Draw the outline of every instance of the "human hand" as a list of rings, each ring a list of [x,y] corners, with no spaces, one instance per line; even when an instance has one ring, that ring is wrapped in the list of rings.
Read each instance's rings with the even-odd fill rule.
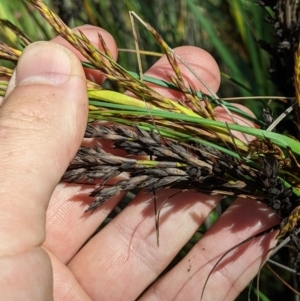
[[[2,143],[0,150],[1,183],[0,222],[0,300],[135,300],[147,289],[139,300],[199,300],[204,282],[214,263],[225,251],[245,238],[275,224],[277,219],[271,210],[258,202],[245,199],[237,199],[186,257],[171,271],[151,285],[202,223],[221,198],[209,196],[191,191],[183,192],[169,199],[164,206],[160,220],[160,247],[157,246],[153,212],[152,195],[141,192],[118,216],[88,242],[90,237],[124,195],[116,195],[92,214],[83,212],[91,201],[88,195],[91,186],[61,183],[57,184],[79,147],[86,126],[88,105],[84,72],[77,57],[83,58],[75,51],[70,52],[56,43],[43,42],[33,44],[26,49],[19,62],[14,77],[11,81],[0,112],[0,138]],[[245,245],[227,257],[218,266],[207,284],[203,300],[233,300],[257,272],[262,257],[268,250],[275,234],[270,234]],[[192,47],[181,47],[176,51],[215,92],[219,85],[219,71],[215,62],[205,51]],[[166,58],[162,58],[146,74],[166,79],[171,70]],[[89,26],[80,28],[93,43],[99,46],[97,35],[99,29]],[[197,91],[204,87],[182,66],[183,76]],[[115,43],[109,34],[100,30],[115,59],[117,55]],[[158,206],[170,196],[174,194],[174,190],[162,190],[157,193]],[[98,82],[105,80],[101,74],[88,71],[87,76]],[[178,93],[163,89],[159,91],[168,96],[177,97]],[[54,41],[67,45],[60,37]],[[47,78],[40,78],[45,73]]]

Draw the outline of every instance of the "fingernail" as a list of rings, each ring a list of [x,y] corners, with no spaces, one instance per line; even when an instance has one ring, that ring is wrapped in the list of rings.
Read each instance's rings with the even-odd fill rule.
[[[33,83],[43,83],[53,85],[60,85],[67,81],[72,71],[72,61],[71,57],[65,48],[58,44],[50,42],[36,42],[26,47],[18,62],[16,73],[16,84]]]

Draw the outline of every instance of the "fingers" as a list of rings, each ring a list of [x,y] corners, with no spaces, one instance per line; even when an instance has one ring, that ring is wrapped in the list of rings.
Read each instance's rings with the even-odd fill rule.
[[[50,251],[65,264],[69,262],[70,260],[94,233],[107,216],[124,196],[124,194],[119,194],[113,197],[93,213],[85,211],[94,199],[88,195],[93,191],[93,186],[89,185],[84,185],[60,183],[56,188],[52,196],[47,213],[46,227],[47,235],[43,247]]]
[[[123,299],[135,299],[157,276],[166,266],[203,221],[206,216],[220,199],[219,198],[188,192],[174,196],[174,189],[158,193],[158,201],[162,202],[171,198],[164,206],[163,213],[166,207],[167,213],[163,214],[160,220],[160,236],[161,246],[157,248],[152,201],[152,194],[141,194],[138,198],[129,204],[127,208],[104,229],[91,240],[69,263],[69,267],[86,290],[94,300]],[[205,54],[203,63],[197,49],[195,56],[199,64],[193,66],[197,73],[206,68],[206,64],[212,65],[208,58],[213,59]],[[161,77],[167,77],[163,58],[152,68],[146,74],[157,75],[160,71]],[[183,75],[189,83],[198,89],[201,84],[196,81],[187,69],[183,67]],[[178,49],[180,55],[190,53],[185,59],[189,65],[189,58],[193,58],[193,52],[189,52],[183,47]],[[217,89],[216,79],[219,75],[211,76],[215,89]],[[113,284],[116,279],[121,279],[117,290]],[[160,91],[165,94],[170,93],[166,90]],[[96,279],[98,284],[94,283]]]
[[[174,48],[175,53],[191,68],[189,69],[181,61],[177,60],[179,66],[186,86],[198,91],[211,95],[211,93],[216,93],[220,85],[220,71],[216,62],[210,54],[204,50],[196,47],[188,46]],[[170,80],[169,75],[174,73],[174,72],[166,56],[163,56],[160,60],[149,69],[145,74],[157,78],[168,81]],[[231,117],[222,107],[216,107],[214,111],[216,118],[220,121],[253,127],[254,123],[246,119],[241,117],[237,114],[231,113]],[[172,99],[185,101],[184,95],[178,91],[157,86],[153,84],[147,84],[158,92]],[[245,135],[236,131],[232,131],[232,134],[245,142],[253,140],[253,137],[249,135]],[[251,116],[256,117],[247,107],[237,104],[232,104],[244,111]],[[198,78],[189,70],[192,69],[198,76]]]
[[[64,262],[68,262],[72,258],[85,242],[95,231],[99,225],[122,197],[122,195],[118,195],[110,200],[98,210],[91,215],[90,213],[84,214],[84,211],[89,203],[92,202],[92,198],[87,197],[88,193],[91,192],[91,188],[85,187],[72,186],[61,184],[55,191],[47,215],[47,237],[44,246],[51,251]],[[186,46],[177,48],[176,52],[187,64],[191,64],[196,73],[200,74],[209,86],[216,90],[218,88],[220,77],[217,65],[213,58],[206,52],[201,49],[194,47]],[[163,56],[152,68],[146,72],[147,75],[158,76],[163,79],[168,79],[168,75],[172,70],[169,64]],[[196,89],[200,89],[202,85],[180,61],[179,64],[182,69],[182,74],[188,84]],[[166,88],[159,91],[167,96],[169,92]],[[179,94],[172,92],[172,98]],[[207,71],[210,70],[211,74],[206,76]],[[70,235],[71,231],[77,235]],[[211,72],[216,72],[215,77]],[[161,89],[156,87],[154,89]]]
[[[257,273],[259,268],[266,257],[270,248],[276,244],[274,239],[276,235],[275,232],[262,236],[240,246],[225,256],[223,260],[217,264],[217,260],[231,248],[251,236],[278,224],[278,218],[272,210],[265,205],[256,201],[245,199],[237,199],[221,217],[216,223],[193,248],[179,264],[163,277],[156,282],[141,298],[140,301],[153,300],[174,300],[178,301],[187,299],[187,295],[189,300],[199,300],[204,289],[203,301],[218,300],[231,301],[235,299]],[[213,268],[214,270],[209,278],[205,290],[204,284]]]
[[[69,51],[60,45],[49,42],[38,42],[27,47],[20,59],[13,78],[9,85],[9,89],[0,113],[0,136],[1,142],[0,157],[1,178],[0,203],[0,254],[20,252],[41,244],[45,237],[45,214],[51,194],[71,159],[73,158],[80,144],[84,131],[87,118],[87,101],[85,77],[79,60]]]
[[[157,241],[152,194],[140,193],[137,198],[133,201],[101,231],[91,240],[87,243],[71,261],[68,266],[80,283],[94,300],[135,300],[158,276],[175,256],[196,230],[216,204],[219,198],[195,193],[191,191],[181,193],[177,190],[163,190],[157,192],[158,208],[166,201],[162,209],[159,224],[159,234],[160,245],[157,247]]]

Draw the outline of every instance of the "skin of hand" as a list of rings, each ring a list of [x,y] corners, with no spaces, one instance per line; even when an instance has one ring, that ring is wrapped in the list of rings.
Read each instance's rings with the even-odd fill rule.
[[[87,196],[91,189],[88,185],[58,183],[65,170],[79,147],[83,137],[87,120],[88,104],[85,76],[100,83],[105,79],[99,72],[83,71],[79,59],[83,57],[59,37],[50,42],[37,42],[27,47],[21,57],[2,103],[0,114],[0,172],[0,300],[62,300],[67,301],[104,300],[199,300],[205,280],[216,261],[226,250],[248,237],[278,223],[278,219],[272,211],[263,204],[249,199],[237,199],[215,224],[193,248],[187,256],[168,273],[155,282],[155,280],[202,223],[221,198],[188,191],[176,194],[176,190],[162,190],[157,193],[158,206],[167,199],[160,218],[160,246],[157,247],[152,195],[141,192],[121,213],[92,239],[88,240],[100,224],[123,196],[117,194],[92,214],[83,212],[92,199]],[[219,264],[210,277],[202,300],[233,300],[256,274],[263,258],[274,242],[275,232],[247,243],[230,254]],[[175,50],[215,92],[219,88],[220,78],[218,66],[208,53],[198,48],[186,46]],[[102,35],[115,59],[117,55],[116,45],[110,34],[101,29],[91,26],[82,26],[81,30],[99,49],[98,32]],[[172,71],[164,56],[145,74],[166,80]],[[202,84],[180,63],[184,79],[195,89],[204,89]],[[181,98],[177,92],[159,88],[159,92],[173,98]]]

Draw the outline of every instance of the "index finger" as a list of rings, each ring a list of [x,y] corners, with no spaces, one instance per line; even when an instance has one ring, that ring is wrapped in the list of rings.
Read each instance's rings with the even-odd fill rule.
[[[111,54],[114,60],[117,60],[118,56],[118,52],[115,40],[107,31],[101,28],[95,26],[89,25],[86,25],[74,28],[74,32],[79,33],[79,29],[83,33],[94,46],[101,51],[103,51],[103,47],[99,39],[100,34],[105,41],[106,46],[110,49]],[[97,83],[101,83],[105,80],[105,76],[99,71],[95,69],[84,68],[85,73],[87,78],[88,79]],[[87,62],[88,60],[77,50],[68,42],[60,36],[56,36],[52,41],[63,45],[69,49],[82,61]]]

